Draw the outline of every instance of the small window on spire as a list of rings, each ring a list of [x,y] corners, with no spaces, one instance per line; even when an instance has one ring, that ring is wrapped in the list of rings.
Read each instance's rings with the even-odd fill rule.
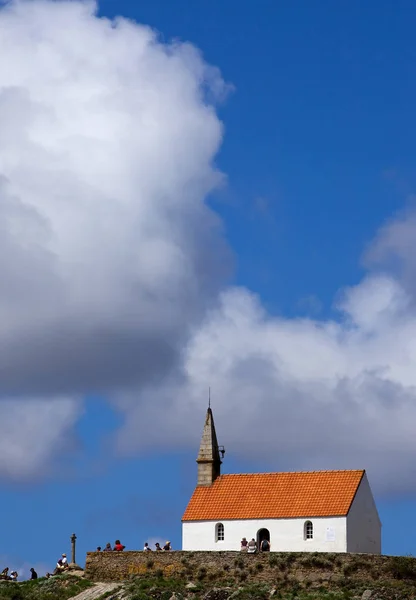
[[[225,536],[224,533],[224,525],[221,523],[217,523],[215,527],[215,541],[217,542],[224,541]]]

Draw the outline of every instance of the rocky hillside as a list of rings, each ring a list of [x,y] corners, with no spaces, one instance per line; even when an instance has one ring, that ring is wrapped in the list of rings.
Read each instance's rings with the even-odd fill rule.
[[[0,600],[67,600],[75,598],[79,600],[249,600],[320,600],[413,600],[416,596],[416,559],[409,557],[391,557],[382,563],[372,563],[371,557],[363,555],[349,555],[347,565],[340,563],[340,558],[335,555],[312,554],[306,555],[271,553],[266,559],[272,563],[275,574],[272,580],[264,581],[259,562],[253,565],[259,574],[245,572],[246,564],[236,556],[232,571],[229,567],[221,574],[200,566],[194,571],[188,563],[182,572],[166,578],[162,570],[156,571],[150,568],[148,574],[132,575],[125,582],[92,582],[83,577],[72,575],[62,576],[30,582],[18,583],[0,583]]]

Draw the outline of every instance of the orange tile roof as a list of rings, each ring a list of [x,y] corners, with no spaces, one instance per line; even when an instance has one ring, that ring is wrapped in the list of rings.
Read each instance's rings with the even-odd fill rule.
[[[365,471],[360,470],[338,471],[289,472],[249,474],[230,474],[219,476],[211,486],[197,486],[183,515],[182,521],[272,518],[289,518],[335,516],[346,516]]]

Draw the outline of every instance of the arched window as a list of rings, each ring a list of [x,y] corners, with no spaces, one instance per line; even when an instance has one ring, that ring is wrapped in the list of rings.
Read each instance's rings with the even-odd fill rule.
[[[217,523],[215,527],[215,542],[224,541],[224,525],[221,523]]]
[[[304,525],[304,540],[313,539],[313,525],[311,521],[306,521]]]

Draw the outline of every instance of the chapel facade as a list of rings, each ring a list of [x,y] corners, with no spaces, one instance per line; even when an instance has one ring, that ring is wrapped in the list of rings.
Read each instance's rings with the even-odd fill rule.
[[[254,538],[259,546],[264,538],[270,541],[270,551],[381,553],[381,523],[365,470],[347,470],[242,474],[221,474],[221,460],[212,411],[208,407],[197,461],[198,469],[197,485],[182,518],[182,549],[190,551],[239,551],[242,537],[248,540]]]

